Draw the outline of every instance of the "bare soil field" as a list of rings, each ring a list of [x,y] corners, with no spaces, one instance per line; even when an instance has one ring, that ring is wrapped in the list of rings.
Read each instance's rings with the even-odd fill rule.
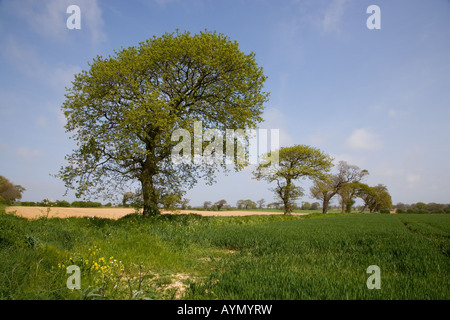
[[[41,217],[56,218],[79,217],[93,217],[117,219],[129,214],[134,213],[134,209],[130,208],[76,208],[54,207],[39,207],[17,206],[7,207],[6,212],[30,219],[33,219]],[[237,216],[260,215],[279,215],[283,214],[282,212],[248,211],[205,211],[187,210],[165,211],[163,209],[162,214],[188,214],[192,213],[204,216]],[[309,213],[293,213],[293,215],[306,215]]]

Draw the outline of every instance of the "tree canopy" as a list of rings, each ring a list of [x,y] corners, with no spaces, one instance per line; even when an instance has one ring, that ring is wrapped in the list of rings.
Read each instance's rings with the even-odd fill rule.
[[[303,195],[303,190],[294,184],[295,180],[308,178],[313,179],[324,179],[332,166],[332,158],[314,147],[303,145],[295,145],[291,147],[283,147],[279,149],[279,162],[278,167],[268,170],[270,164],[264,163],[259,165],[254,172],[254,177],[258,180],[267,180],[269,183],[276,182],[276,187],[272,189],[278,198],[283,202],[284,206],[285,214],[291,214],[294,205],[294,201]]]
[[[130,188],[129,184],[138,181],[142,188],[144,214],[159,214],[158,205],[167,194],[180,193],[196,184],[197,179],[204,178],[211,184],[214,180],[214,174],[221,164],[213,163],[186,163],[176,164],[171,161],[171,151],[176,143],[171,138],[173,131],[180,128],[192,131],[194,122],[201,121],[203,128],[221,130],[254,129],[261,120],[264,104],[268,98],[268,93],[263,92],[263,84],[266,78],[261,67],[256,64],[254,52],[246,54],[240,50],[237,42],[233,42],[225,35],[207,31],[192,35],[188,32],[181,33],[177,31],[149,39],[135,46],[120,50],[107,58],[97,56],[90,65],[90,69],[76,75],[71,88],[67,89],[66,99],[62,107],[67,120],[66,129],[77,143],[77,149],[65,157],[68,164],[61,168],[57,176],[63,180],[67,188],[75,189],[77,197],[104,196],[108,197]],[[235,165],[236,171],[242,167]]]
[[[26,189],[23,187],[19,185],[14,185],[13,183],[3,176],[0,176],[0,203],[5,203],[9,205],[10,204],[14,201],[22,198],[22,194]]]
[[[340,161],[337,166],[337,172],[330,176],[324,176],[324,178],[314,180],[313,186],[310,189],[311,195],[315,198],[322,201],[322,210],[324,214],[328,212],[329,203],[333,197],[337,194],[341,195],[341,201],[344,207],[343,211],[353,204],[353,198],[357,189],[353,188],[353,183],[360,182],[363,178],[369,174],[367,170],[361,169],[355,165],[350,165],[345,161]]]

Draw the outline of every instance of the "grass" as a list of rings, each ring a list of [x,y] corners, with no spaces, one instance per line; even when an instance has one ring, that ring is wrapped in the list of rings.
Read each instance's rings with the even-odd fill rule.
[[[165,215],[154,217],[130,215],[118,220],[94,218],[58,218],[29,220],[4,213],[4,208],[0,208],[0,299],[133,299],[140,298],[165,299],[183,298],[190,299],[449,299],[449,250],[450,216],[443,214],[416,215],[348,214],[314,214],[307,216],[282,216],[204,217],[197,215]],[[81,265],[81,290],[71,290],[66,287],[67,278],[66,267],[72,264]],[[378,265],[381,271],[381,290],[369,290],[365,283],[370,275],[365,272],[369,265]]]

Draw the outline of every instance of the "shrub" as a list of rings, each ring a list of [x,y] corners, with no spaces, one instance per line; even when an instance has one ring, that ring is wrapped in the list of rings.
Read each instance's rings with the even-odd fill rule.
[[[387,214],[391,213],[390,212],[390,210],[388,209],[382,209],[381,208],[380,213]]]
[[[24,206],[35,206],[37,205],[36,202],[21,202],[21,205]]]
[[[73,207],[89,208],[96,207],[100,207],[103,205],[99,202],[83,201],[75,201],[70,205]]]
[[[401,209],[397,209],[396,212],[397,213],[405,213],[405,210]]]
[[[61,201],[57,200],[55,204],[58,207],[69,207],[71,206],[69,202],[64,200]]]

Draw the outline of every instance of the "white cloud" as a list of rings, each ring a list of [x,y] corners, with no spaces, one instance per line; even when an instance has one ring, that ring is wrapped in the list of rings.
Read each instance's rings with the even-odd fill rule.
[[[321,24],[322,31],[325,33],[341,33],[341,23],[343,19],[344,11],[347,0],[333,0],[327,8],[322,19]]]
[[[414,174],[410,173],[412,174],[407,174],[406,176],[406,180],[410,185],[415,184],[421,181],[421,176],[417,174]]]
[[[396,110],[391,108],[391,109],[388,110],[388,116],[391,118],[395,117],[397,115],[397,111]]]
[[[375,134],[368,131],[367,129],[362,128],[354,130],[346,142],[346,146],[351,149],[356,150],[377,150],[382,148],[383,144],[379,137]]]
[[[35,149],[33,150],[27,147],[25,147],[21,146],[23,147],[18,147],[15,152],[18,157],[28,162],[34,162],[43,156],[44,154],[41,150]]]
[[[9,36],[0,50],[0,52],[6,60],[10,62],[18,71],[29,78],[34,79],[55,89],[64,89],[65,86],[69,86],[71,81],[73,78],[75,73],[79,73],[81,70],[80,66],[69,65],[62,63],[55,66],[48,65],[46,62],[40,59],[33,47],[25,43],[21,43],[12,36]]]
[[[36,118],[36,123],[38,127],[43,128],[47,128],[48,126],[48,122],[47,118],[43,116],[40,116]]]

